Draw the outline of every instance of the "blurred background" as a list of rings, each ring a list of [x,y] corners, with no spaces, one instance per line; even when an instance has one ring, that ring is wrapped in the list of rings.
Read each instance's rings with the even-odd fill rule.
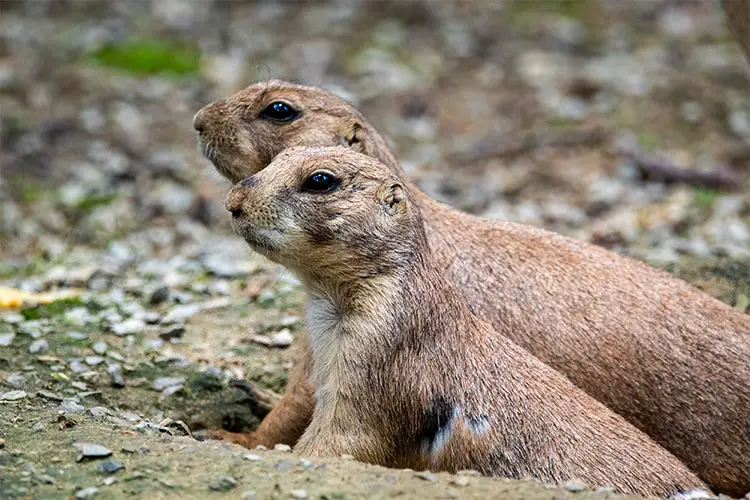
[[[29,450],[38,445],[40,457],[58,451],[46,444],[58,434],[35,438],[32,421],[53,403],[73,414],[95,404],[109,409],[116,427],[150,429],[165,416],[183,420],[193,429],[222,427],[240,432],[251,430],[286,383],[291,358],[287,348],[302,327],[302,297],[296,280],[253,253],[231,232],[223,201],[230,186],[198,152],[191,117],[200,107],[259,80],[278,78],[324,87],[353,102],[387,139],[408,173],[429,195],[475,214],[548,228],[661,266],[738,309],[750,311],[750,70],[728,28],[717,0],[340,0],[336,1],[220,0],[1,0],[0,15],[0,308],[15,307],[0,317],[0,391],[48,391],[42,399],[13,394],[23,405],[0,405],[0,422],[13,422]],[[92,417],[75,423],[89,438],[112,439],[111,425]],[[33,294],[59,291],[75,296],[53,301]],[[25,483],[6,483],[0,482],[1,491],[28,491]],[[249,381],[266,399],[234,381]],[[19,289],[27,307],[15,308]]]

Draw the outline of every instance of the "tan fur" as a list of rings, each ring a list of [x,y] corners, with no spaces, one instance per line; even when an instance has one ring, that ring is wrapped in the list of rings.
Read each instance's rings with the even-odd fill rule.
[[[410,191],[423,217],[427,238],[435,263],[468,304],[470,310],[534,356],[566,375],[573,383],[627,419],[688,464],[699,476],[719,491],[742,496],[750,487],[750,318],[685,283],[644,264],[595,246],[539,229],[507,222],[485,220],[459,212],[430,199],[408,180],[377,131],[351,105],[320,89],[273,81],[252,85],[229,99],[205,106],[195,117],[202,127],[201,142],[220,171],[234,183],[263,169],[278,152],[296,145],[329,146],[352,142],[351,148],[381,160]],[[275,99],[283,99],[302,109],[302,118],[287,124],[267,123],[257,117],[258,111]],[[259,428],[258,443],[295,442],[294,425],[271,424]],[[310,402],[311,387],[301,390],[291,385],[288,394],[298,408]],[[265,419],[273,422],[296,417],[273,410]]]
[[[721,0],[721,4],[725,12],[727,23],[732,33],[743,50],[749,65],[750,63],[750,0]]]
[[[312,420],[296,447],[297,453],[310,457],[350,454],[360,460],[388,466],[453,471],[473,468],[485,474],[519,478],[529,476],[552,484],[578,477],[593,486],[613,486],[627,493],[666,495],[705,485],[677,459],[623,419],[573,385],[570,381],[472,315],[432,259],[418,210],[396,176],[377,160],[340,147],[294,148],[281,153],[265,170],[236,185],[227,196],[227,208],[233,212],[233,227],[256,250],[292,270],[303,283],[309,296],[306,323],[312,352],[316,402]],[[305,179],[321,168],[342,180],[337,189],[322,193],[302,190]]]

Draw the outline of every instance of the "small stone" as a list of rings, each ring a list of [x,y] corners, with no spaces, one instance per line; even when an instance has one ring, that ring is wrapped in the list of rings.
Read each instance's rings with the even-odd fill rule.
[[[51,391],[39,390],[41,391],[37,391],[37,396],[54,401],[63,401],[64,399],[63,397],[57,394],[50,392]]]
[[[244,491],[241,497],[241,500],[256,500],[257,498],[257,493],[254,491]]]
[[[101,463],[97,468],[101,471],[107,474],[113,474],[120,470],[125,469],[125,467],[120,461],[112,459],[108,459]]]
[[[171,294],[169,286],[161,286],[154,291],[151,295],[149,300],[150,304],[154,305],[159,304],[165,302],[169,299]]]
[[[20,389],[24,386],[25,380],[23,376],[20,372],[14,372],[9,375],[3,380],[3,384],[14,389]]]
[[[88,386],[85,384],[81,382],[76,381],[76,382],[71,383],[71,386],[81,391],[86,391],[88,390]]]
[[[47,339],[40,339],[31,343],[28,349],[29,353],[36,354],[44,354],[48,352],[49,346]]]
[[[85,407],[79,404],[75,400],[65,398],[60,406],[55,409],[59,412],[63,412],[65,414],[76,414],[81,413],[85,411]]]
[[[0,396],[0,400],[5,401],[14,401],[22,399],[27,397],[27,393],[22,390],[13,390],[1,395]]]
[[[306,490],[300,489],[296,489],[298,490],[293,490],[290,492],[292,497],[298,499],[304,499],[308,498],[308,494]]]
[[[173,308],[166,314],[162,320],[162,323],[166,324],[175,323],[183,323],[187,319],[200,311],[200,307],[195,304],[189,304],[187,305],[180,305]]]
[[[66,338],[73,340],[86,340],[89,336],[85,333],[76,331],[66,332]]]
[[[353,455],[347,454],[343,454],[339,457],[343,460],[354,460],[355,457]]]
[[[312,461],[311,461],[307,459],[300,459],[299,464],[300,466],[306,470],[311,470],[315,469],[315,466]]]
[[[185,325],[174,325],[163,329],[159,333],[159,337],[164,340],[169,340],[177,338],[181,338],[185,332]]]
[[[268,449],[268,448],[262,445],[257,445],[255,448],[255,450],[262,451],[267,451]]]
[[[424,480],[427,481],[433,482],[437,479],[435,475],[432,472],[428,471],[419,471],[421,472],[416,472],[414,475],[419,478]]]
[[[78,500],[82,500],[89,499],[95,497],[98,493],[98,488],[94,487],[89,487],[80,489],[76,492],[75,497]]]
[[[10,346],[16,335],[15,333],[3,333],[5,334],[0,334],[0,347],[5,347]]]
[[[106,342],[102,341],[98,341],[92,346],[92,350],[97,354],[99,355],[103,355],[106,353],[108,346]]]
[[[111,486],[113,484],[117,481],[116,477],[112,476],[107,476],[109,477],[105,477],[102,481],[103,484],[107,486]]]
[[[45,484],[54,484],[54,481],[55,482],[53,477],[47,474],[39,474],[35,476],[35,478],[38,482]]]
[[[74,443],[73,446],[80,452],[76,461],[79,462],[87,458],[104,458],[112,455],[112,451],[102,445],[91,443]]]
[[[126,444],[122,446],[121,451],[125,453],[132,454],[137,453],[138,449],[136,445],[130,444]]]
[[[119,336],[123,336],[137,334],[143,332],[146,326],[144,322],[140,319],[132,318],[118,324],[112,325],[112,331]]]
[[[43,432],[45,429],[45,425],[41,422],[36,422],[38,423],[33,424],[31,428],[33,430],[36,432]]]
[[[177,393],[183,390],[185,385],[179,384],[178,385],[170,386],[164,389],[162,392],[163,397],[168,397]]]
[[[288,460],[283,460],[276,464],[275,469],[279,472],[285,473],[291,470],[297,465],[293,462]]]
[[[82,363],[80,359],[74,359],[69,362],[69,366],[72,371],[76,373],[84,373],[88,371],[89,371],[88,367]]]
[[[162,391],[168,387],[184,384],[185,379],[181,377],[162,377],[155,380],[153,384],[153,388],[157,391]]]
[[[90,366],[95,366],[100,364],[104,362],[105,361],[103,357],[99,356],[86,356],[84,359],[85,363]]]
[[[270,336],[270,342],[271,346],[276,347],[286,347],[290,346],[293,342],[294,338],[291,334],[290,330],[286,328]]]
[[[0,449],[3,449],[5,446],[5,440],[1,438],[0,439]]]
[[[88,412],[92,417],[97,418],[103,418],[112,415],[112,411],[105,407],[99,406],[89,408]]]
[[[469,483],[469,478],[465,476],[455,476],[450,479],[451,484],[456,485],[454,486],[464,487],[468,485]]]
[[[273,447],[274,451],[285,452],[291,452],[291,448],[289,445],[283,444],[277,444]]]
[[[261,456],[256,454],[255,454],[248,453],[244,454],[242,458],[246,460],[254,462],[256,461],[260,461],[262,457]]]
[[[581,492],[588,489],[588,485],[580,480],[571,480],[560,484],[561,488],[573,493]]]
[[[233,489],[237,486],[237,482],[234,478],[229,476],[225,476],[217,479],[208,487],[210,491],[224,492],[229,491]]]
[[[10,313],[6,313],[2,318],[3,321],[10,324],[18,324],[24,321],[26,319],[23,315],[19,313],[12,312]]]
[[[112,380],[112,386],[121,388],[125,386],[125,380],[122,368],[119,364],[114,363],[109,365],[107,370]]]

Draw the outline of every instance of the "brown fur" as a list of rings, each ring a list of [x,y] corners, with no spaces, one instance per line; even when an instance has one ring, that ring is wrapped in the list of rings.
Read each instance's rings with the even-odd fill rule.
[[[750,318],[687,284],[649,266],[595,246],[532,227],[507,222],[483,220],[433,201],[410,182],[376,130],[350,104],[320,89],[275,81],[253,85],[224,101],[209,104],[197,114],[204,150],[224,175],[236,182],[263,169],[274,155],[288,147],[345,144],[386,164],[409,190],[424,219],[427,241],[437,265],[476,315],[541,360],[566,375],[573,383],[632,423],[684,461],[708,483],[720,491],[740,496],[750,488]],[[273,411],[266,417],[253,438],[255,444],[296,443],[301,416]],[[284,99],[302,111],[301,119],[285,124],[267,123],[257,117],[260,109],[276,99]],[[313,387],[299,388],[292,384],[286,397],[295,398],[295,408],[313,404]],[[277,423],[292,418],[295,424]]]
[[[360,460],[392,467],[441,470],[475,469],[485,474],[518,478],[529,476],[552,484],[578,477],[593,486],[614,486],[623,492],[666,495],[705,485],[676,458],[555,371],[472,315],[433,261],[417,208],[395,175],[376,160],[340,147],[294,148],[280,154],[266,169],[233,187],[227,198],[227,208],[234,213],[233,228],[257,251],[292,270],[303,283],[309,297],[306,323],[312,349],[316,402],[312,420],[295,448],[303,456],[334,456],[348,453]],[[328,192],[308,192],[301,188],[306,178],[322,168],[342,180],[338,188]]]

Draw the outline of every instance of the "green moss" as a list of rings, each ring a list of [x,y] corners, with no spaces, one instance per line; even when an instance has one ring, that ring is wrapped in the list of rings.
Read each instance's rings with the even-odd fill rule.
[[[76,307],[80,307],[84,305],[82,300],[76,296],[71,298],[65,298],[53,301],[53,302],[23,309],[20,312],[26,320],[34,320],[62,315],[66,311]]]
[[[142,39],[129,41],[122,44],[105,46],[92,54],[93,61],[104,66],[113,67],[137,74],[158,74],[162,73],[183,76],[195,74],[199,71],[200,63],[200,52],[196,49],[182,46],[159,40]]]
[[[708,188],[698,187],[694,189],[694,196],[695,204],[700,208],[706,210],[710,210],[712,207],[716,199],[720,197],[723,193],[720,190]]]
[[[94,196],[81,200],[77,205],[77,209],[87,212],[93,211],[96,207],[108,205],[114,201],[117,197],[116,193],[107,195]]]

